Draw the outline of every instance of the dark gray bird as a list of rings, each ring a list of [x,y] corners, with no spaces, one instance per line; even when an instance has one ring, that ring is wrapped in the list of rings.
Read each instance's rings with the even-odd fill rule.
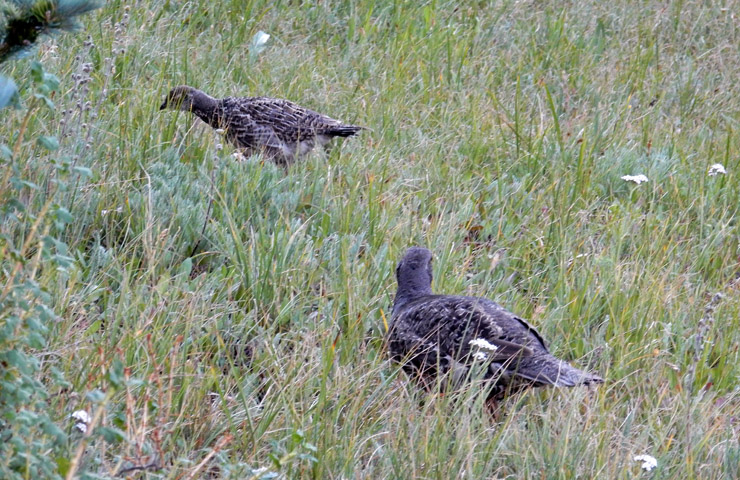
[[[551,386],[566,387],[602,383],[603,379],[596,375],[582,371],[551,355],[544,340],[536,330],[525,321],[494,302],[484,298],[433,294],[431,287],[432,279],[432,253],[425,248],[413,247],[407,250],[396,271],[398,288],[393,307],[388,343],[392,358],[401,363],[406,371],[419,378],[429,387],[437,376],[448,375],[447,381],[457,387],[468,381],[482,379],[490,390],[488,401],[495,402],[507,395],[528,387]]]
[[[227,139],[236,147],[248,155],[261,153],[281,165],[287,165],[311,152],[316,143],[325,148],[333,137],[350,137],[364,128],[346,124],[327,116],[305,108],[287,100],[264,97],[227,97],[219,100],[191,86],[177,86],[171,90],[159,110],[170,108],[191,112],[215,129],[222,129]]]

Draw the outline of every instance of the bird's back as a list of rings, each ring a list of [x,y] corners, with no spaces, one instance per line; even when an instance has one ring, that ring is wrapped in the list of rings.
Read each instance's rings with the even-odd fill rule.
[[[270,127],[280,139],[286,141],[294,141],[307,137],[335,132],[350,131],[355,134],[361,127],[346,125],[339,121],[286,100],[267,97],[226,97],[220,101],[223,116],[230,124],[241,122],[257,126]]]
[[[491,337],[487,340],[500,339],[526,347],[534,352],[549,353],[544,340],[535,329],[523,319],[506,310],[498,304],[485,298],[447,295],[427,295],[414,300],[403,307],[393,316],[392,323],[403,329],[411,329],[421,336],[439,335],[442,349],[449,352],[459,351],[464,340],[481,337]]]

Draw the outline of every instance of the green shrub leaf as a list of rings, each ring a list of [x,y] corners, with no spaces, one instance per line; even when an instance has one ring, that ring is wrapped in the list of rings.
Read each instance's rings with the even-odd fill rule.
[[[53,151],[59,149],[59,143],[56,137],[52,136],[40,136],[37,141],[39,145],[40,145],[48,150]]]

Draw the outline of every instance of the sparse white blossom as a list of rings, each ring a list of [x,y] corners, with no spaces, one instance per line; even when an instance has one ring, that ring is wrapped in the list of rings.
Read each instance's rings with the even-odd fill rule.
[[[225,134],[225,130],[221,128],[219,128],[215,130],[216,133],[220,135],[224,135]]]
[[[725,167],[721,164],[717,163],[712,165],[709,169],[708,174],[710,176],[715,176],[719,174],[725,174],[727,173]]]
[[[648,182],[649,181],[647,177],[643,174],[639,174],[637,175],[625,175],[621,177],[621,179],[629,182],[633,182],[639,185],[640,184],[644,182]]]
[[[473,356],[474,360],[483,362],[487,360],[488,360],[488,356],[486,353],[479,351],[473,354]]]
[[[71,418],[72,418],[80,422],[87,423],[91,422],[90,421],[90,417],[88,413],[84,410],[80,410],[76,411],[71,414]]]
[[[638,455],[634,456],[634,461],[638,462],[642,462],[641,468],[646,471],[650,471],[657,467],[657,460],[653,456],[645,454],[641,454],[643,455]]]
[[[495,351],[499,348],[492,344],[483,338],[477,338],[469,341],[469,345],[475,347],[485,350],[491,351],[491,352]]]
[[[74,427],[79,431],[86,434],[88,425],[91,419],[88,413],[84,410],[77,410],[69,416],[76,421]]]
[[[119,213],[123,212],[123,206],[119,206],[113,210],[103,209],[101,211],[101,216],[106,216],[107,214],[111,212],[115,212]]]

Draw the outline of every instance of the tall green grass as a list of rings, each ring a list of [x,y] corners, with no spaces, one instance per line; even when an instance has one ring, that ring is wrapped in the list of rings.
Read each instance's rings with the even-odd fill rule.
[[[48,41],[36,54],[62,82],[55,116],[40,108],[28,119],[28,132],[60,136],[60,151],[40,156],[26,143],[22,174],[39,186],[51,181],[49,163],[63,156],[93,171],[93,178],[65,190],[30,190],[24,200],[31,209],[45,204],[48,192],[75,217],[62,234],[76,263],[63,274],[43,268],[37,273],[60,318],[47,351],[38,352],[47,373],[56,365],[73,385],[50,399],[49,409],[61,420],[77,409],[104,409],[99,424],[117,429],[119,436],[91,437],[80,468],[107,478],[132,466],[131,478],[718,478],[737,478],[740,461],[738,221],[740,27],[738,2],[320,2],[111,2],[86,20],[86,33]],[[395,289],[394,264],[409,245],[423,245],[435,251],[435,291],[489,296],[532,321],[549,341],[553,352],[608,379],[596,390],[532,391],[508,400],[501,419],[490,419],[474,391],[438,398],[420,389],[387,360],[382,341]],[[285,171],[256,157],[238,162],[218,134],[187,115],[157,110],[168,88],[185,82],[216,95],[269,95],[284,98],[369,129]],[[10,138],[23,122],[25,111],[3,110],[0,138]],[[272,35],[268,48],[255,58],[247,47],[259,29]],[[4,65],[24,93],[27,62]],[[657,470],[643,473],[633,456],[645,452],[658,458]],[[27,224],[0,224],[2,232],[21,242]],[[645,185],[628,184],[619,177],[642,172],[650,178]],[[723,163],[728,175],[707,176],[711,164]],[[92,403],[86,392],[105,392]]]

